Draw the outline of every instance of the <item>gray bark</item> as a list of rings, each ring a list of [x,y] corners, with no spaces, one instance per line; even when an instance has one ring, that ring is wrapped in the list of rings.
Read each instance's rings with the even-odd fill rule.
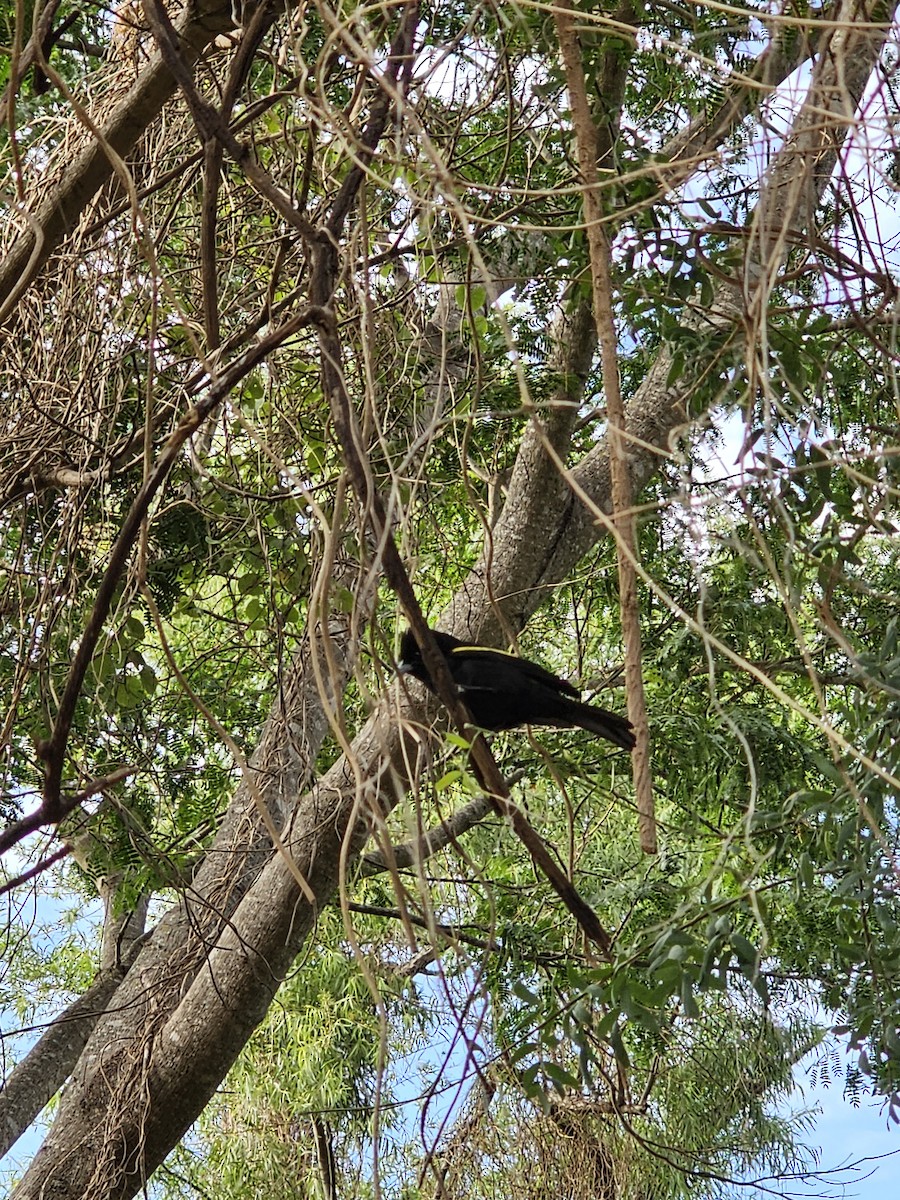
[[[131,949],[144,934],[150,896],[146,895],[140,896],[133,910],[120,913],[116,911],[120,880],[100,879],[98,883],[98,891],[104,903],[104,923],[101,943],[100,972],[112,971],[124,960],[129,958]]]

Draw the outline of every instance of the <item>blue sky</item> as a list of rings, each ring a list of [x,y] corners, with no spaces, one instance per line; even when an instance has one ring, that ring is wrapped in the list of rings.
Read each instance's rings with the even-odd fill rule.
[[[822,1109],[809,1143],[820,1148],[820,1170],[827,1171],[858,1165],[834,1178],[844,1185],[829,1189],[838,1196],[857,1197],[861,1200],[886,1200],[900,1197],[900,1128],[890,1123],[886,1110],[878,1101],[866,1100],[856,1109],[842,1097],[841,1086],[839,1081],[828,1088],[804,1086],[806,1103]],[[825,1189],[820,1181],[814,1188],[784,1190],[783,1195],[820,1196]],[[797,1077],[799,1083],[805,1084],[802,1070]]]

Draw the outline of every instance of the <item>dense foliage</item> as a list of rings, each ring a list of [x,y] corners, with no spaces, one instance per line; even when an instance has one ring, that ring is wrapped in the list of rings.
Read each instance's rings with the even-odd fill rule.
[[[900,921],[897,910],[900,653],[897,450],[894,41],[872,37],[865,102],[846,79],[831,111],[814,91],[809,102],[836,145],[813,162],[788,137],[829,54],[844,21],[888,28],[886,9],[793,4],[768,23],[756,7],[624,3],[615,13],[574,5],[584,84],[597,130],[600,201],[611,246],[620,377],[633,445],[644,677],[660,852],[641,854],[628,758],[582,732],[517,731],[492,740],[514,797],[614,940],[608,959],[588,942],[508,827],[487,804],[432,855],[400,853],[482,795],[459,736],[442,731],[426,769],[408,769],[401,800],[371,799],[363,739],[380,722],[424,721],[392,673],[403,613],[382,572],[384,547],[371,522],[377,493],[426,616],[517,647],[624,712],[619,590],[607,495],[592,473],[607,451],[606,397],[591,315],[592,273],[558,15],[543,5],[422,5],[409,78],[387,80],[402,18],[398,6],[309,4],[246,15],[246,29],[208,41],[193,70],[196,94],[176,93],[83,203],[37,278],[6,306],[0,384],[0,765],[3,815],[13,822],[42,803],[64,691],[130,511],[182,419],[230,365],[248,364],[179,451],[130,544],[78,694],[60,765],[65,808],[6,854],[8,880],[67,850],[9,891],[3,994],[10,1065],[32,1044],[28,1031],[89,985],[94,967],[122,961],[134,909],[206,929],[206,883],[237,795],[276,779],[282,765],[254,751],[318,628],[343,621],[351,648],[315,671],[320,738],[300,718],[284,727],[300,760],[276,822],[285,838],[316,781],[349,762],[366,852],[321,808],[302,835],[345,838],[334,886],[315,893],[314,924],[266,1016],[150,1189],[159,1196],[479,1196],[656,1198],[721,1194],[731,1182],[810,1169],[804,1118],[788,1119],[793,1067],[811,1051],[827,1064],[831,1029],[852,1048],[842,1083],[850,1097],[881,1093],[900,1116]],[[48,83],[15,72],[31,28],[30,3],[3,12],[5,129],[8,262],[30,227],[22,212],[60,189],[85,133],[84,108],[103,126],[153,59],[153,38],[137,4],[109,10],[64,1],[55,8]],[[331,304],[370,494],[360,497],[337,429],[319,318],[273,336],[317,295],[316,231],[326,228],[339,258]],[[766,232],[766,188],[791,156],[817,202]],[[495,590],[481,608],[470,581],[495,554],[535,564],[523,594]],[[248,151],[241,160],[201,123],[208,104]],[[100,894],[106,918],[38,928]],[[201,968],[173,950],[170,976],[184,996]],[[231,927],[230,898],[204,951]],[[529,515],[517,544],[507,534],[520,512]],[[260,177],[294,207],[293,224]],[[362,167],[346,216],[334,216]],[[535,446],[551,468],[531,477]],[[91,1175],[91,1197],[116,1190]],[[369,142],[382,105],[387,131]]]

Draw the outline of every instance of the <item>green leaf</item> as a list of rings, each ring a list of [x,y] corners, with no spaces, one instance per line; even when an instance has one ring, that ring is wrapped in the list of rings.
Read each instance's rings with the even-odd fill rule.
[[[462,778],[463,772],[458,769],[451,769],[439,778],[434,784],[434,788],[435,792],[440,793],[446,790]]]

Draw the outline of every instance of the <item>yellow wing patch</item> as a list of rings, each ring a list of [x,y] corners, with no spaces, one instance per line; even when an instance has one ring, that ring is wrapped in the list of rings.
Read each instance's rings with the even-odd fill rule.
[[[451,654],[468,653],[502,654],[513,659],[519,660],[519,656],[511,651],[499,650],[488,647],[477,645],[461,645],[452,648]]]

